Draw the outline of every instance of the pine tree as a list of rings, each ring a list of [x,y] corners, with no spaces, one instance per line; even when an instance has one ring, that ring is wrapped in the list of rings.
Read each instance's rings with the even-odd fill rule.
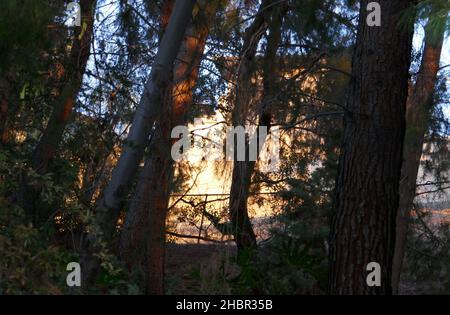
[[[361,1],[357,39],[353,59],[353,67],[344,122],[344,137],[341,149],[334,205],[334,215],[330,236],[330,274],[329,289],[331,294],[392,294],[391,281],[392,263],[395,240],[395,221],[398,205],[399,185],[405,127],[405,117],[409,66],[411,58],[412,31],[398,25],[402,13],[412,5],[412,1],[401,1],[380,1],[381,9],[381,26],[370,27],[366,22],[368,15],[367,6],[370,1]],[[366,281],[367,267],[370,262],[377,262],[381,267],[381,286],[369,287]]]

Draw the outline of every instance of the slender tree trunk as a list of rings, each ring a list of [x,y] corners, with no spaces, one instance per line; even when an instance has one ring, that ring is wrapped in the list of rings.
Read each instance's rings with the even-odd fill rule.
[[[121,237],[121,255],[128,263],[130,267],[137,264],[143,263],[147,279],[147,294],[164,294],[164,274],[165,234],[167,211],[170,194],[170,184],[174,170],[174,166],[171,154],[171,130],[178,125],[186,124],[186,113],[192,103],[193,91],[197,82],[199,68],[208,34],[218,5],[218,1],[199,1],[198,3],[201,9],[189,29],[178,56],[174,71],[174,85],[168,89],[167,108],[164,113],[156,123],[155,129],[149,149],[150,155],[145,162],[132,203],[126,217]]]
[[[69,55],[64,63],[64,69],[65,73],[62,79],[66,82],[55,101],[52,114],[45,130],[34,152],[32,161],[33,169],[39,174],[44,174],[48,172],[51,161],[55,158],[58,147],[61,142],[64,130],[71,116],[74,104],[78,93],[81,87],[83,77],[90,54],[90,48],[93,36],[94,18],[96,0],[82,0],[80,4],[82,20],[84,27],[77,27],[74,34],[73,46]],[[32,219],[36,225],[49,219],[50,213],[42,207],[39,207],[39,214],[36,206],[36,202],[39,198],[41,187],[38,185],[29,186],[28,180],[24,183],[21,201],[21,205]]]
[[[338,171],[334,204],[334,217],[332,222],[330,238],[330,269],[329,288],[331,294],[392,294],[391,279],[392,263],[395,241],[395,222],[399,201],[399,184],[402,159],[402,150],[405,132],[405,115],[412,41],[412,31],[398,26],[402,14],[413,2],[408,0],[391,1],[387,0],[379,1],[381,8],[381,26],[370,27],[366,22],[368,13],[366,9],[370,1],[362,0],[361,5],[359,27],[353,61],[353,70],[344,122],[344,136]],[[381,268],[381,286],[368,286],[366,281],[369,273],[366,269],[370,262],[377,262]]]
[[[408,224],[409,214],[413,206],[416,190],[416,184],[425,136],[430,122],[434,91],[436,83],[444,37],[444,28],[435,39],[430,26],[429,26],[425,28],[425,45],[422,60],[421,67],[417,77],[416,82],[411,89],[407,104],[406,121],[406,133],[403,152],[403,161],[400,185],[400,200],[397,218],[397,223],[396,240],[393,264],[392,279],[392,286],[394,294],[398,294],[399,284],[405,249]]]
[[[62,139],[64,130],[71,116],[74,104],[78,93],[81,87],[83,77],[90,54],[90,49],[92,41],[94,24],[94,19],[96,0],[81,0],[80,5],[83,26],[77,28],[74,34],[73,46],[64,66],[65,75],[63,79],[67,81],[65,85],[56,100],[52,115],[36,149],[33,158],[33,165],[36,171],[41,174],[45,174],[48,170],[50,162],[54,159],[58,147]]]
[[[155,122],[159,117],[164,109],[167,86],[172,84],[173,66],[180,47],[189,21],[191,17],[195,0],[178,0],[175,4],[167,29],[164,34],[157,54],[153,63],[150,75],[133,120],[129,133],[125,142],[117,165],[114,170],[110,181],[97,204],[95,218],[101,235],[104,241],[109,242],[113,233],[121,210],[130,191],[131,185],[136,174],[146,146],[148,142],[148,138]],[[99,250],[96,233],[91,233],[82,256],[84,275],[84,284],[86,285],[93,281],[98,270],[100,261],[93,255]]]
[[[150,177],[157,173],[151,169],[157,164],[149,165],[146,161],[151,158],[147,156],[145,164],[146,168],[142,170],[136,191],[130,205],[130,209],[127,211],[121,232],[119,244],[119,254],[121,258],[127,265],[130,271],[137,266],[143,269],[143,260],[146,255],[146,244],[144,241],[146,231],[146,227],[149,223],[147,209],[143,209],[137,201],[137,191],[139,191],[140,184],[143,180],[143,173],[149,172],[148,182],[154,182]],[[161,6],[160,29],[160,41],[167,28],[175,1],[173,0],[164,0]],[[150,144],[148,150],[154,158],[162,156],[161,152],[156,152],[157,146],[152,146],[158,139],[161,143],[163,140],[160,129],[161,125],[155,126],[155,131],[152,135]],[[171,84],[166,87],[163,107],[166,113],[160,117],[167,118],[170,113],[169,110],[172,105],[172,98],[171,93],[174,86]],[[186,40],[185,38],[178,54],[180,55]],[[180,61],[175,60],[174,70]],[[159,177],[155,182],[162,180]],[[157,120],[154,124],[158,124]],[[159,190],[158,186],[155,190]],[[186,33],[187,36],[189,28]]]
[[[254,60],[257,47],[261,39],[268,27],[273,6],[272,0],[267,0],[262,2],[258,13],[253,22],[245,32],[244,37],[244,41],[238,65],[236,86],[235,91],[235,102],[232,114],[232,123],[234,127],[240,126],[245,127],[247,118],[249,111],[249,105],[252,101],[253,96],[253,88],[251,82],[251,78],[254,73]],[[251,177],[255,164],[248,161],[239,161],[235,160],[233,164],[232,181],[230,190],[229,209],[229,215],[233,230],[234,237],[238,250],[238,257],[244,250],[252,250],[256,248],[256,237],[249,218],[247,206],[248,192]],[[234,152],[236,152],[237,146],[235,142]]]

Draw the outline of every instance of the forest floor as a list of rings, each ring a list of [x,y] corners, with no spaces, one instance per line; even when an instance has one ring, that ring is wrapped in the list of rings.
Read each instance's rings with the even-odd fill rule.
[[[234,256],[236,252],[235,246],[231,244],[227,245],[205,244],[174,244],[172,243],[167,245],[166,258],[166,272],[167,288],[168,294],[231,294],[231,288],[229,285],[228,280],[238,275],[239,271],[238,267],[232,263],[233,259],[229,259]],[[404,295],[425,294],[416,283],[408,282],[402,282],[400,285],[400,294]]]
[[[227,284],[227,280],[238,274],[238,267],[232,263],[231,257],[235,256],[236,250],[235,245],[197,244],[168,244],[166,252],[166,277],[168,294],[229,294],[231,290]]]

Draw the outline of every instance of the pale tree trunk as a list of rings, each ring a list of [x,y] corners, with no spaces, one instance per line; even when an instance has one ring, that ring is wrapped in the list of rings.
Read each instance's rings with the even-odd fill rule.
[[[244,39],[239,61],[237,65],[237,76],[234,99],[234,105],[232,113],[232,121],[233,127],[240,126],[245,127],[247,118],[249,111],[249,105],[252,101],[254,89],[251,83],[255,65],[254,61],[257,47],[261,39],[268,27],[273,6],[273,0],[267,0],[262,2],[258,13],[253,22],[245,32]],[[233,234],[238,250],[238,257],[244,251],[256,249],[256,237],[252,227],[247,208],[248,191],[254,166],[251,162],[234,160],[233,164],[232,181],[230,190],[229,205],[229,216],[232,226]],[[236,152],[237,146],[235,142],[234,152]]]
[[[159,118],[164,109],[167,86],[172,84],[173,66],[180,47],[196,0],[178,0],[175,4],[169,23],[161,41],[157,54],[153,63],[151,72],[133,120],[126,140],[122,148],[122,152],[118,162],[112,174],[112,178],[104,190],[101,198],[97,203],[95,217],[98,231],[90,234],[82,254],[82,267],[84,271],[84,285],[92,282],[99,268],[99,259],[94,256],[95,252],[99,250],[97,239],[99,232],[104,241],[108,242],[113,234],[120,212],[129,194],[132,182],[135,177],[152,129],[155,121]]]
[[[398,290],[406,243],[409,214],[413,206],[416,190],[416,184],[425,136],[430,122],[433,99],[445,31],[442,29],[437,36],[433,34],[434,30],[430,30],[431,26],[425,27],[425,43],[420,70],[417,76],[416,82],[411,88],[407,103],[406,122],[406,133],[403,151],[403,162],[401,174],[400,189],[400,199],[397,217],[397,223],[396,240],[393,264],[392,277],[392,286],[394,294],[398,294]]]
[[[33,156],[32,164],[35,171],[39,174],[44,174],[48,172],[50,164],[55,157],[59,145],[62,141],[64,130],[71,116],[76,98],[82,84],[83,77],[90,54],[90,50],[93,34],[96,0],[82,0],[80,3],[82,22],[84,26],[75,28],[73,46],[68,57],[64,61],[63,68],[64,74],[62,78],[65,82],[64,87],[60,90],[55,102],[51,117],[35,150]],[[28,186],[25,182],[25,190],[23,208],[32,216],[33,220],[36,224],[49,219],[50,213],[40,209],[44,213],[38,213],[35,204],[40,194],[40,187],[36,186]]]
[[[366,10],[369,0],[362,0],[361,5],[358,32],[352,67],[352,72],[344,124],[344,135],[339,164],[333,208],[334,212],[330,234],[330,262],[329,289],[331,294],[388,294],[392,293],[391,276],[396,226],[395,222],[399,201],[399,186],[402,158],[402,150],[405,132],[405,116],[412,43],[412,30],[398,26],[403,13],[414,1],[404,0],[391,1],[387,0],[379,1],[381,8],[381,26],[369,27],[366,21],[369,10]],[[370,273],[366,269],[370,262],[378,263],[380,267],[380,286],[368,286],[366,280]]]
[[[217,8],[218,1],[198,1],[200,9],[187,33],[177,59],[174,69],[174,85],[169,87],[167,105],[163,115],[155,122],[155,128],[149,148],[150,156],[146,159],[144,167],[139,179],[134,197],[126,217],[121,237],[120,246],[121,255],[127,262],[130,267],[142,264],[146,275],[146,294],[164,294],[164,286],[165,231],[171,179],[174,171],[174,165],[171,155],[171,131],[174,126],[186,124],[186,114],[192,103],[193,91],[196,85],[199,72],[199,68],[208,34]]]

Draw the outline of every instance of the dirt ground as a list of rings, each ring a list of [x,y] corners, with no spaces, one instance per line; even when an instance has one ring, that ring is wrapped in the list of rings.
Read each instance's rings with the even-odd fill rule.
[[[217,274],[219,269],[225,265],[226,273],[231,274],[236,271],[230,263],[237,250],[234,245],[198,244],[168,244],[166,251],[166,265],[165,270],[168,290],[167,294],[199,294],[203,293],[205,285],[200,278],[210,275]]]
[[[166,274],[168,294],[204,294],[208,289],[200,278],[209,276],[213,277],[224,264],[224,260],[231,261],[236,252],[235,245],[195,244],[168,244],[166,252]],[[419,294],[416,285],[409,283],[400,283],[400,294],[404,295]],[[226,272],[229,276],[237,272],[236,267],[231,264],[225,264]],[[211,295],[219,292],[210,292]]]

